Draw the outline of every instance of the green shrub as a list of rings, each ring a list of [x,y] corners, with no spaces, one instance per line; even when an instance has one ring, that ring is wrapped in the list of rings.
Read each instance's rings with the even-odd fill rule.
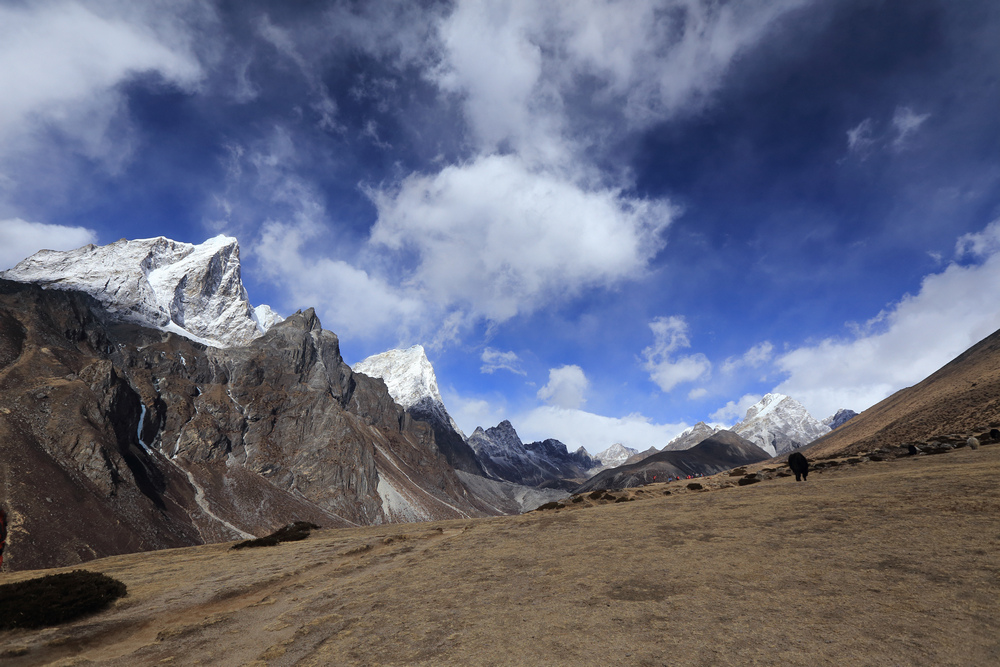
[[[25,628],[36,628],[57,625],[106,608],[116,599],[127,595],[127,588],[124,583],[100,573],[83,570],[76,570],[68,573],[60,573],[0,586],[0,630],[18,627]]]

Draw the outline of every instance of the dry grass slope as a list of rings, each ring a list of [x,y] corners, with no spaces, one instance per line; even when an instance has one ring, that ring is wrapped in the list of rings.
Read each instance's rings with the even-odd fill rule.
[[[399,665],[961,665],[1000,665],[1000,444],[942,454],[834,467],[813,473],[805,484],[778,477],[740,488],[727,474],[702,480],[706,490],[690,491],[683,482],[615,493],[635,502],[605,502],[586,497],[565,507],[521,516],[314,532],[307,540],[233,552],[223,544],[105,558],[86,565],[127,583],[129,594],[106,612],[56,628],[0,632],[0,661],[7,665]],[[38,576],[36,571],[0,575],[1,584]]]

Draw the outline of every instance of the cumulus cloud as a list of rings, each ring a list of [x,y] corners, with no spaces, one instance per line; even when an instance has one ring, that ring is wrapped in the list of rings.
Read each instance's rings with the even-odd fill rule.
[[[863,410],[902,388],[922,380],[969,347],[1000,328],[1000,312],[996,298],[1000,290],[1000,221],[994,221],[980,233],[965,235],[957,241],[957,256],[976,260],[964,265],[953,261],[941,272],[925,276],[918,294],[907,295],[861,326],[849,337],[827,339],[795,349],[778,357],[775,365],[788,376],[775,390],[797,398],[814,415],[829,415],[841,408]]]
[[[96,231],[90,229],[27,221],[16,218],[0,221],[0,270],[9,269],[25,258],[43,249],[56,250],[70,250],[97,241]]]
[[[687,322],[682,316],[656,317],[649,325],[654,335],[654,344],[643,350],[644,367],[650,374],[651,380],[659,386],[662,391],[669,392],[679,384],[696,380],[708,374],[711,369],[711,363],[704,354],[699,353],[692,355],[674,355],[678,350],[690,347]]]
[[[506,370],[512,373],[520,375],[526,375],[526,373],[521,367],[521,360],[515,352],[511,351],[505,352],[488,347],[483,350],[480,360],[484,363],[481,367],[481,372],[491,374],[498,370]]]
[[[660,234],[670,221],[674,211],[665,203],[623,197],[618,189],[587,189],[555,173],[534,170],[516,155],[489,155],[462,165],[450,166],[433,175],[412,174],[393,190],[371,190],[370,195],[378,210],[378,219],[371,232],[371,243],[416,259],[404,282],[420,290],[428,300],[441,306],[459,308],[471,317],[501,322],[587,288],[609,285],[638,275],[663,244]]]
[[[605,416],[581,410],[550,405],[539,407],[510,418],[522,440],[529,441],[554,438],[566,444],[571,451],[582,446],[592,454],[596,454],[617,442],[642,451],[652,447],[661,448],[689,425],[685,423],[671,424],[658,424],[637,413],[618,418]]]
[[[22,148],[43,127],[56,127],[68,137],[79,142],[78,148],[93,157],[102,157],[110,151],[120,150],[104,141],[112,120],[121,121],[122,98],[116,86],[134,74],[154,71],[165,80],[187,89],[197,84],[204,72],[193,51],[190,37],[167,12],[148,17],[135,9],[113,3],[53,2],[6,5],[0,8],[0,88],[4,93],[0,100],[0,138],[7,147]],[[188,3],[179,3],[173,8],[180,12]]]
[[[715,422],[719,422],[720,425],[724,424],[728,427],[733,425],[744,417],[748,409],[759,401],[763,397],[758,394],[746,394],[736,401],[729,401],[726,405],[712,413],[709,417]]]
[[[575,365],[568,365],[549,370],[549,382],[537,392],[537,397],[544,401],[549,405],[565,409],[579,409],[586,401],[585,395],[590,383],[582,369]]]
[[[345,261],[322,256],[315,257],[306,252],[309,242],[325,234],[325,228],[309,220],[299,220],[294,222],[270,222],[264,225],[260,238],[253,248],[257,261],[267,276],[284,287],[297,303],[315,307],[320,314],[325,327],[347,335],[368,336],[393,330],[403,339],[407,333],[407,327],[420,319],[422,308],[421,300],[394,287],[378,277]]]

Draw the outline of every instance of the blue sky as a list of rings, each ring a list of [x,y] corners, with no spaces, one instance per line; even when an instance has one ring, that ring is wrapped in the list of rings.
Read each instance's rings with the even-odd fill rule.
[[[919,380],[1000,326],[1000,6],[989,0],[831,0],[496,2],[8,2],[0,4],[0,261],[4,268],[37,250],[161,235],[195,244],[222,232],[239,238],[249,297],[284,313],[314,305],[350,363],[389,348],[422,343],[435,366],[447,406],[465,431],[509,418],[525,439],[552,437],[596,452],[617,441],[644,450],[700,420],[731,424],[764,392],[787,392],[821,419],[841,407],[860,410]]]

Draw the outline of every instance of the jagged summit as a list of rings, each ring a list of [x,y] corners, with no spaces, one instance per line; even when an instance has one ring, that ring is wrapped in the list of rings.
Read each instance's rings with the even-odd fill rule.
[[[407,410],[415,418],[430,423],[434,431],[437,444],[454,468],[477,475],[485,474],[473,451],[466,442],[466,437],[445,407],[438,386],[435,372],[421,344],[409,348],[390,350],[364,359],[353,366],[355,372],[383,380],[393,400]]]
[[[791,397],[778,393],[768,393],[757,403],[748,409],[743,421],[733,426],[732,431],[756,444],[773,456],[785,453],[806,445],[829,432],[830,428],[811,416],[803,406]]]
[[[721,430],[717,427],[711,426],[702,421],[683,431],[664,446],[662,451],[676,451],[690,449]]]
[[[599,471],[623,465],[629,458],[639,453],[639,451],[633,448],[625,446],[620,443],[615,443],[594,457],[601,463],[589,472],[593,474]]]
[[[415,345],[406,349],[395,349],[371,356],[353,365],[353,371],[384,380],[390,394],[397,403],[407,409],[418,407],[424,412],[430,412],[453,428],[464,439],[464,435],[446,410],[438,386],[434,369],[428,358],[422,345]]]
[[[822,423],[830,428],[831,430],[836,429],[845,423],[859,415],[855,411],[841,408],[834,414],[822,420]]]
[[[39,284],[47,288],[82,291],[94,297],[110,312],[126,320],[178,334],[215,347],[245,346],[282,319],[267,306],[252,307],[242,282],[237,238],[219,235],[198,245],[173,241],[164,237],[131,240],[123,239],[105,246],[88,245],[71,251],[41,250],[0,275],[5,279]]]

